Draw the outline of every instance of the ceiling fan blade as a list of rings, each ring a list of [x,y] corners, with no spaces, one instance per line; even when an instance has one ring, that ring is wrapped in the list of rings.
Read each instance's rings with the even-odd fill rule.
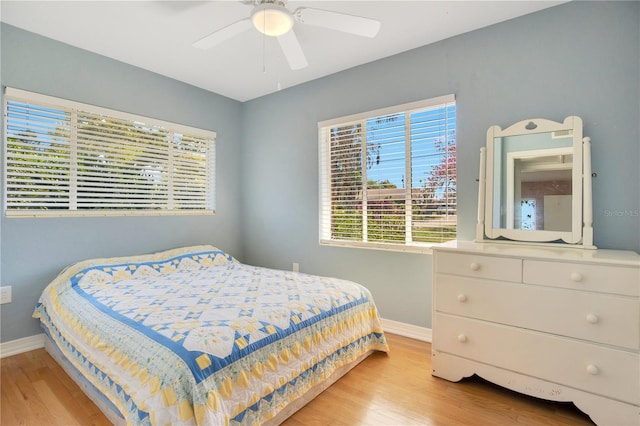
[[[375,37],[379,31],[381,25],[379,21],[373,19],[336,12],[312,8],[299,8],[294,13],[295,18],[300,22],[305,24],[327,28],[357,35],[371,38]]]
[[[291,30],[283,35],[276,37],[291,69],[296,70],[307,67],[308,63],[294,30]]]
[[[231,24],[212,33],[198,40],[192,44],[192,46],[201,49],[208,49],[222,42],[246,31],[252,28],[251,20],[247,18]]]

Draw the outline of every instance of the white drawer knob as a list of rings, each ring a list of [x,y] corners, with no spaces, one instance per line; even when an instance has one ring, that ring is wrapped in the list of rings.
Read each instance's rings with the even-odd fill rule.
[[[467,340],[467,336],[464,334],[459,334],[457,338],[458,341],[462,343],[465,343]]]
[[[480,264],[475,262],[472,262],[470,265],[470,269],[473,271],[478,271],[480,268]]]
[[[596,324],[599,320],[599,317],[596,315],[592,313],[590,313],[586,315],[586,321],[592,324]]]
[[[583,279],[583,275],[577,272],[572,272],[570,276],[571,280],[575,282],[581,282]]]
[[[459,294],[457,297],[458,301],[463,303],[467,301],[467,296],[464,294]]]
[[[592,364],[589,364],[587,367],[587,371],[592,375],[596,375],[600,372],[599,371],[598,367]]]

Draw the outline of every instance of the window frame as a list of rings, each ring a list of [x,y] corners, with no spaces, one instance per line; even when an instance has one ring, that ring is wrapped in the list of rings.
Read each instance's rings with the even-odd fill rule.
[[[373,242],[361,240],[343,240],[333,239],[331,232],[333,215],[330,207],[325,207],[331,204],[331,163],[330,132],[330,128],[343,127],[364,122],[370,119],[402,113],[408,114],[424,110],[441,105],[456,104],[455,95],[451,94],[403,104],[318,122],[319,176],[319,245],[405,252],[422,253],[431,253],[431,247],[455,244],[456,239],[450,240],[442,243],[411,242],[407,245],[407,238],[404,243]],[[405,137],[405,171],[409,177],[412,167],[411,144]],[[364,181],[367,175],[366,166],[363,166],[362,176]],[[411,233],[405,219],[404,225],[405,233]],[[456,216],[456,238],[459,228],[459,224]],[[363,140],[362,149],[366,146],[367,141]],[[457,188],[456,190],[456,210],[457,208]],[[366,198],[363,202],[363,210],[367,208],[364,205]],[[456,163],[456,179],[458,173]],[[453,128],[457,129],[457,122]],[[457,149],[457,135],[455,145]],[[405,187],[405,192],[410,191]],[[367,221],[365,216],[362,221]],[[409,211],[406,215],[411,215]]]
[[[3,99],[3,168],[2,172],[3,182],[3,212],[7,218],[42,217],[91,217],[114,216],[177,216],[214,215],[216,206],[216,132],[134,114],[9,87],[5,87]],[[198,185],[199,189],[204,191],[204,208],[183,209],[177,208],[173,194],[167,196],[167,201],[158,208],[136,208],[132,207],[112,208],[87,207],[79,209],[75,202],[78,197],[74,195],[80,184],[72,177],[76,176],[78,141],[77,128],[74,124],[74,118],[78,113],[104,116],[109,119],[119,120],[140,125],[150,129],[160,129],[166,133],[167,147],[162,149],[167,155],[167,185],[172,188],[179,179],[179,173],[173,165],[173,158],[176,151],[170,141],[175,141],[176,137],[201,139],[206,151],[203,156],[202,170],[205,175],[203,185]],[[69,184],[68,205],[64,208],[55,208],[51,209],[32,207],[24,209],[9,209],[8,179],[10,175],[8,166],[9,124],[9,102],[16,102],[59,111],[65,111],[72,115],[69,142],[70,157],[68,166]],[[137,139],[132,145],[146,146]],[[114,138],[110,137],[108,143],[112,143]],[[118,192],[104,192],[112,195]],[[122,200],[127,199],[121,195]],[[172,192],[170,188],[168,194]]]

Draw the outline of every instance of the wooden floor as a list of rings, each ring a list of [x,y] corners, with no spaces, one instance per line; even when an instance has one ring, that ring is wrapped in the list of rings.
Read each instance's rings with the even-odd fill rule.
[[[571,404],[552,403],[517,394],[476,378],[467,379],[455,384],[430,375],[430,344],[387,333],[391,352],[387,354],[375,353],[285,422],[285,426],[314,425],[545,425],[594,425],[591,421]],[[0,422],[1,426],[26,425],[109,425],[108,421],[46,352],[41,349],[1,359],[1,389]]]

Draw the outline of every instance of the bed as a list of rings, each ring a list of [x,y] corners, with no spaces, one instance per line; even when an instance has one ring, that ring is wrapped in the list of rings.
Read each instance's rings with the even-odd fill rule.
[[[44,289],[33,314],[39,319],[47,337],[46,348],[114,424],[232,425],[237,424],[279,424],[373,352],[388,350],[375,304],[368,289],[349,281],[245,265],[213,246],[194,246],[141,256],[83,261],[66,268]]]

